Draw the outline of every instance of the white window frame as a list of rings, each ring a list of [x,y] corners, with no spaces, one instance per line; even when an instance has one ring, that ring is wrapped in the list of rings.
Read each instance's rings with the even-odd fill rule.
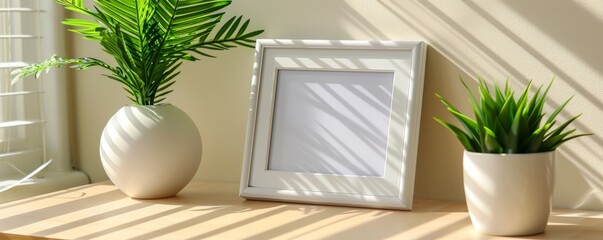
[[[81,172],[73,170],[73,164],[71,156],[71,148],[69,132],[68,97],[68,84],[64,69],[54,69],[41,77],[42,88],[44,92],[42,96],[42,108],[44,112],[45,126],[46,157],[54,161],[45,169],[43,174],[39,175],[24,184],[0,193],[0,203],[81,185],[89,183],[88,177]],[[43,37],[39,55],[44,58],[50,57],[52,54],[65,52],[65,29],[60,23],[65,17],[65,12],[62,7],[51,0],[38,0],[43,12],[40,17],[40,33]],[[32,79],[26,79],[23,81],[37,81]]]

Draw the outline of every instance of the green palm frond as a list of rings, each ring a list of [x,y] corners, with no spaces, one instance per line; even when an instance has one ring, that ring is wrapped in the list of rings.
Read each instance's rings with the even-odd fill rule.
[[[194,61],[199,60],[198,56],[207,57],[216,57],[210,52],[225,50],[238,46],[254,47],[255,39],[263,30],[248,31],[250,20],[243,20],[242,16],[231,17],[218,28],[224,15],[221,11],[230,4],[229,0],[95,0],[93,9],[87,8],[82,0],[55,0],[69,10],[83,15],[89,19],[73,18],[67,19],[62,23],[73,28],[68,30],[80,34],[86,39],[99,41],[104,51],[114,58],[117,66],[112,67],[99,60],[88,62],[81,60],[93,58],[71,59],[54,56],[45,62],[14,71],[16,81],[30,75],[39,76],[41,72],[47,71],[51,68],[67,65],[76,65],[78,70],[93,66],[100,66],[110,71],[109,78],[117,81],[123,85],[131,100],[140,105],[152,105],[161,103],[171,91],[170,87],[175,83],[182,61]]]
[[[570,98],[556,108],[543,124],[545,98],[552,86],[553,80],[543,92],[541,86],[530,99],[529,92],[532,82],[528,84],[519,97],[515,100],[514,93],[509,87],[508,80],[503,90],[496,84],[493,93],[482,79],[478,78],[479,82],[478,91],[479,100],[463,80],[460,80],[470,96],[469,100],[474,114],[475,120],[463,114],[449,102],[437,93],[436,95],[448,110],[460,123],[463,129],[437,118],[433,118],[455,135],[467,151],[490,153],[527,153],[552,151],[562,144],[574,138],[591,135],[592,134],[574,134],[576,129],[566,130],[569,125],[581,116],[577,115],[554,128],[556,116],[562,111],[572,98]]]

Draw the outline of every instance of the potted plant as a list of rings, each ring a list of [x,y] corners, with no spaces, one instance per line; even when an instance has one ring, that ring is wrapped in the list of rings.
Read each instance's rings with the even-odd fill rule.
[[[115,59],[115,65],[93,57],[75,58],[65,58],[54,55],[46,61],[13,71],[15,82],[29,75],[39,76],[43,72],[55,67],[68,66],[80,70],[98,66],[109,71],[106,77],[121,83],[133,104],[123,107],[110,119],[101,136],[100,154],[104,169],[109,177],[123,192],[134,198],[160,198],[174,196],[191,180],[198,168],[201,157],[201,137],[193,121],[181,110],[165,101],[165,97],[172,92],[171,87],[175,82],[182,62],[199,60],[198,56],[214,57],[210,51],[231,49],[236,46],[254,47],[255,39],[264,30],[248,31],[249,20],[244,21],[239,15],[222,22],[224,12],[219,12],[230,4],[231,0],[95,0],[93,8],[86,7],[83,0],[55,0],[68,10],[86,17],[67,19],[62,23],[75,28],[69,30],[81,34],[86,39],[99,42],[105,52]]]
[[[517,99],[507,83],[503,91],[496,83],[492,92],[485,82],[480,78],[478,87],[479,101],[462,79],[461,81],[469,95],[474,118],[465,115],[439,94],[435,94],[460,123],[463,129],[438,118],[433,118],[456,136],[465,149],[463,163],[464,189],[470,217],[475,229],[479,232],[491,235],[516,236],[542,233],[546,227],[552,206],[552,198],[554,179],[554,165],[555,149],[569,140],[590,134],[575,134],[575,129],[567,130],[568,126],[581,115],[575,116],[558,125],[555,119],[572,98],[568,99],[556,108],[545,120],[543,110],[547,94],[553,82],[542,92],[542,85],[531,98],[528,96],[532,83],[530,82]]]

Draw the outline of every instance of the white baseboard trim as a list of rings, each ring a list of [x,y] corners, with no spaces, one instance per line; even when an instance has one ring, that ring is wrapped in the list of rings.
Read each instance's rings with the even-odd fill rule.
[[[0,193],[0,203],[4,203],[37,195],[48,193],[65,189],[82,185],[89,183],[89,179],[84,173],[76,171],[56,172],[46,171],[41,178],[35,177],[20,185]]]

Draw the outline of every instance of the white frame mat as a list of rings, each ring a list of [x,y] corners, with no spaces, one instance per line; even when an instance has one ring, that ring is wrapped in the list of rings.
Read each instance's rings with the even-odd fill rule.
[[[410,210],[412,206],[426,51],[425,43],[418,41],[355,41],[262,39],[257,41],[240,192],[240,196],[251,199]]]

